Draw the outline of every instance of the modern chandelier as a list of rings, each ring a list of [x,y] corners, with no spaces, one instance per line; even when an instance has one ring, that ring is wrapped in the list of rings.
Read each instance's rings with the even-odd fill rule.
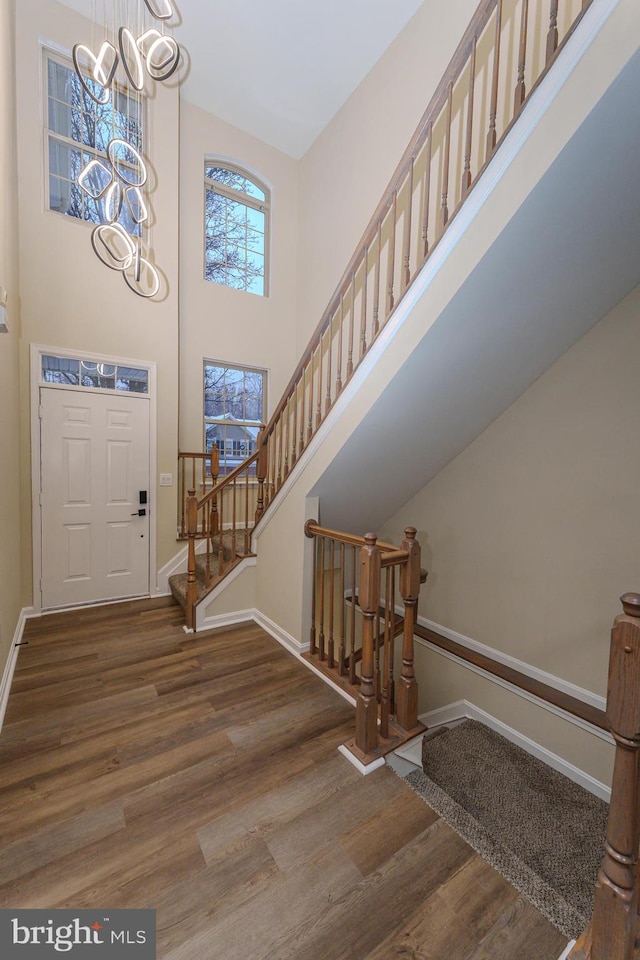
[[[144,194],[148,179],[147,164],[141,150],[122,136],[116,135],[114,118],[116,114],[117,79],[121,79],[141,105],[149,83],[168,81],[180,65],[181,51],[175,38],[163,30],[176,15],[172,0],[144,0],[147,16],[140,0],[112,0],[112,29],[110,33],[105,9],[105,37],[97,53],[84,43],[77,43],[73,49],[74,68],[84,93],[102,108],[110,104],[113,129],[106,150],[106,159],[92,158],[83,168],[76,179],[80,189],[95,202],[101,219],[92,232],[91,241],[94,252],[104,265],[122,274],[128,287],[141,298],[153,299],[160,290],[159,273],[141,239],[150,217],[150,209]],[[138,8],[131,17],[131,6]],[[118,26],[122,19],[128,22]]]

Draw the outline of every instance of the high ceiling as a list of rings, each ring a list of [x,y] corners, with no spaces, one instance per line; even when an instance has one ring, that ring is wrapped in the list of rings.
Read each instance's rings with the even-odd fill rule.
[[[322,0],[321,4],[302,0],[172,0],[177,15],[174,33],[189,55],[189,71],[181,89],[184,98],[296,158],[301,157],[421,5],[424,0]],[[65,4],[89,17],[102,15],[105,7],[123,9],[122,0],[62,0]],[[139,0],[130,0],[131,13],[137,17]]]

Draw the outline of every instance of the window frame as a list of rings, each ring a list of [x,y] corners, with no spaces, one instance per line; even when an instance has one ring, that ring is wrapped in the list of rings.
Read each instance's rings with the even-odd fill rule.
[[[51,169],[50,139],[56,139],[63,145],[102,160],[108,161],[107,154],[97,148],[69,138],[52,129],[49,122],[49,75],[48,64],[51,60],[74,73],[75,69],[71,55],[67,50],[48,43],[41,43],[42,89],[42,109],[41,126],[43,141],[44,212],[63,216],[67,221],[81,223],[93,230],[98,225],[96,221],[57,210],[51,206],[51,176],[57,176]],[[144,97],[139,104],[140,146],[136,147],[144,156],[148,122],[146,103]],[[114,81],[113,90],[118,94],[125,96],[129,100],[134,98],[134,93],[121,83]],[[139,224],[140,232],[130,235],[144,239],[146,224]],[[85,201],[83,197],[83,215]]]
[[[205,282],[217,284],[226,288],[264,298],[270,297],[271,224],[272,202],[272,191],[267,182],[248,169],[235,162],[206,154],[203,164],[204,195],[203,200],[203,275]],[[264,243],[264,273],[262,294],[234,286],[218,280],[209,280],[206,275],[207,265],[207,224],[206,195],[207,189],[227,199],[241,203],[264,214],[265,218]],[[260,200],[241,191],[236,190],[206,176],[206,167],[216,166],[243,177],[251,182],[265,194],[265,200]]]
[[[262,375],[262,418],[260,422],[259,429],[266,423],[267,399],[269,373],[268,369],[247,364],[226,362],[206,357],[203,359],[202,374],[202,381],[203,443],[202,448],[205,453],[211,452],[207,446],[207,426],[228,423],[223,417],[206,417],[206,397],[205,376],[207,367],[216,367],[227,371],[256,373]],[[225,465],[226,457],[220,456],[220,469],[219,476],[223,477],[236,468],[237,464],[233,464],[228,470]],[[255,429],[257,421],[239,420],[234,420],[233,423],[242,426],[249,425]]]

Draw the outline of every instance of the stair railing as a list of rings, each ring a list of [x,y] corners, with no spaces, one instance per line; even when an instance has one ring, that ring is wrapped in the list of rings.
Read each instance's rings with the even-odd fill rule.
[[[421,579],[420,551],[415,528],[406,528],[404,542],[398,547],[380,542],[373,532],[361,537],[324,528],[309,520],[304,527],[306,536],[314,539],[313,581],[309,660],[356,699],[356,733],[346,746],[365,766],[425,729],[418,721],[418,688],[414,667],[414,632]],[[396,640],[401,634],[402,642],[400,674],[396,677]],[[396,614],[396,596],[404,602],[404,617]]]
[[[528,96],[546,73],[593,0],[482,0],[429,104],[409,144],[263,434],[265,480],[268,507],[336,401],[425,264],[508,132],[516,121]]]
[[[569,956],[574,960],[631,960],[637,956],[637,945],[640,938],[638,852],[640,833],[639,787],[640,761],[640,593],[626,593],[621,598],[624,612],[615,618],[611,636],[607,705],[607,716],[615,742],[615,758],[605,850],[597,881],[592,923]]]
[[[257,476],[257,466],[260,455],[258,450],[222,479],[217,480],[217,451],[212,455],[216,473],[211,489],[199,498],[194,487],[188,489],[184,508],[187,543],[187,590],[185,612],[187,626],[192,630],[195,620],[195,606],[240,560],[251,555],[251,534],[257,517],[261,516],[264,506],[264,486]],[[204,548],[200,558],[204,568],[204,587],[199,591],[197,578],[198,540]]]
[[[410,142],[270,420],[258,438],[256,524],[261,519],[375,341],[406,294],[520,114],[527,99],[545,75],[593,0],[481,0]],[[199,460],[206,464],[206,454],[183,454],[179,474],[181,481],[179,535],[186,536],[187,489],[200,490],[199,518],[201,538],[211,532],[203,511],[205,499],[222,495],[211,466],[213,490],[203,496],[208,482],[206,475],[196,481]],[[254,464],[253,456],[244,465]]]
[[[217,484],[219,475],[219,449],[214,445],[209,453],[178,452],[178,538],[187,539],[187,497],[191,491],[198,492],[200,497],[204,497],[209,487],[213,487]],[[200,534],[205,535],[207,531],[203,528]],[[201,518],[204,522],[204,513]]]

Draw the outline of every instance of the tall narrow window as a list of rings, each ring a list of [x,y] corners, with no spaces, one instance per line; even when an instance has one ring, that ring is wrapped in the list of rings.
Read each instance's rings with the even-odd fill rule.
[[[266,408],[266,371],[252,368],[227,366],[214,361],[204,360],[204,419],[205,449],[208,453],[214,445],[218,447],[221,476],[228,473],[257,450],[257,439],[260,427],[263,422]]]
[[[205,279],[237,289],[263,296],[267,295],[270,196],[267,188],[239,168],[223,166],[212,161],[205,161]]]
[[[142,152],[142,120],[140,103],[124,91],[115,89],[107,104],[97,104],[83,87],[70,62],[47,53],[46,58],[46,84],[47,106],[46,140],[48,180],[48,205],[51,210],[97,224],[104,221],[100,208],[104,201],[92,199],[77,184],[78,173],[94,158],[106,159],[109,140],[120,137]],[[125,205],[118,220],[131,235],[141,235],[141,227],[133,221]],[[93,192],[100,194],[103,184],[95,183]],[[90,86],[94,81],[87,77],[86,82]],[[97,172],[91,175],[98,178],[101,173]]]

